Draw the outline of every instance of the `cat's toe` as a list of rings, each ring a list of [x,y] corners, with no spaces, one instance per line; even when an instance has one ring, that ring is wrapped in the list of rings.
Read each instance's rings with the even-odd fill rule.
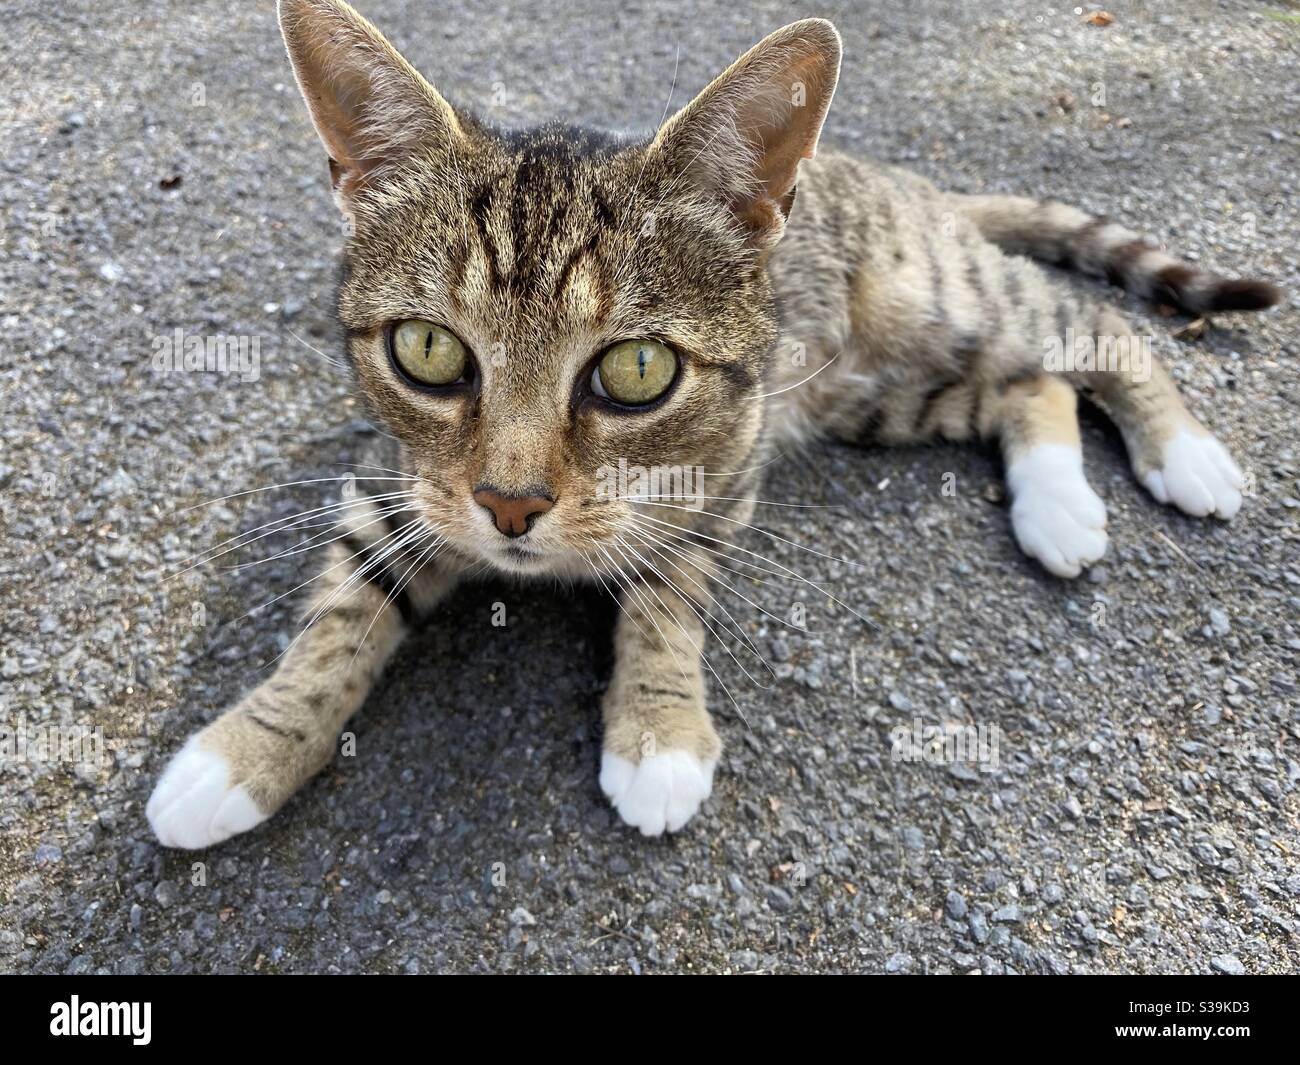
[[[609,751],[603,753],[599,785],[625,822],[647,836],[657,836],[665,831],[674,832],[682,828],[710,795],[716,761],[705,761],[684,750],[671,750],[644,757],[636,764]]]
[[[1023,552],[1036,559],[1050,572],[1059,577],[1076,578],[1083,568],[1096,562],[1104,555],[1108,542],[1104,526],[1088,525],[1049,497],[1028,497],[1013,509],[1012,521],[1017,541]]]
[[[1213,514],[1225,520],[1231,519],[1240,509],[1242,499],[1243,475],[1223,445],[1211,434],[1183,429],[1179,431],[1165,446],[1160,469],[1147,471],[1141,478],[1143,484],[1159,502],[1174,505],[1187,514],[1200,517]]]
[[[1054,575],[1067,578],[1077,577],[1083,568],[1099,560],[1105,553],[1108,541],[1105,528],[1107,518],[1104,504],[1088,484],[1078,460],[1058,461],[1055,455],[1043,455],[1019,463],[1007,473],[1013,492],[1011,520],[1017,542],[1024,553],[1036,559]]]
[[[163,773],[146,805],[146,816],[159,842],[165,846],[186,849],[206,848],[253,827],[268,817],[257,805],[242,785],[232,784],[230,763],[217,752],[200,746],[198,736],[191,738],[174,757]]]

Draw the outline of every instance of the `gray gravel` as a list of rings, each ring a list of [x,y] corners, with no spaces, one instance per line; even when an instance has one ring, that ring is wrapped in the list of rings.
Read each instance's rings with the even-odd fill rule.
[[[354,724],[358,744],[264,827],[205,855],[165,852],[152,841],[141,810],[154,777],[184,736],[250,685],[292,632],[292,596],[249,618],[245,611],[306,579],[303,555],[236,573],[217,565],[162,583],[189,553],[325,497],[311,485],[184,513],[196,501],[278,481],[334,476],[372,443],[339,375],[300,341],[337,355],[329,303],[339,233],[323,162],[283,58],[270,3],[67,4],[57,20],[39,0],[6,4],[0,115],[0,437],[0,723],[102,728],[107,765],[0,759],[0,969],[25,972],[490,971],[1286,972],[1297,968],[1300,597],[1296,310],[1219,321],[1198,341],[1169,340],[1166,322],[1133,305],[1190,398],[1249,468],[1257,490],[1231,528],[1187,519],[1155,505],[1132,484],[1116,434],[1097,418],[1086,426],[1090,478],[1111,507],[1113,540],[1106,562],[1077,584],[1048,579],[1013,548],[993,454],[970,449],[819,450],[776,471],[767,498],[841,506],[772,518],[780,535],[860,564],[844,566],[753,537],[748,544],[831,584],[878,632],[810,597],[806,637],[744,618],[780,679],[765,693],[716,656],[749,726],[715,693],[726,749],[713,800],[680,838],[648,842],[620,827],[595,785],[611,607],[595,595],[491,584],[465,588],[403,654]],[[646,129],[660,117],[679,45],[678,102],[765,31],[806,12],[836,17],[848,54],[827,141],[911,165],[955,188],[1057,194],[1146,228],[1196,259],[1296,286],[1299,29],[1252,2],[1123,3],[1105,30],[1043,3],[595,3],[410,2],[371,0],[364,8],[453,97],[510,122],[556,117]],[[1001,729],[997,771],[892,760],[890,732],[915,720],[972,722]],[[258,336],[260,379],[153,371],[152,339],[176,330]],[[509,628],[490,626],[493,602],[508,603]],[[793,607],[769,587],[761,601],[779,613]]]

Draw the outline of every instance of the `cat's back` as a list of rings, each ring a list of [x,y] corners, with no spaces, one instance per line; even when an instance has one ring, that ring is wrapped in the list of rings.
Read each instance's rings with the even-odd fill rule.
[[[784,237],[772,257],[773,276],[815,262],[821,267],[858,267],[871,253],[891,251],[901,242],[917,237],[920,221],[933,213],[944,195],[927,179],[909,171],[836,150],[819,150],[815,158],[802,162],[795,200]]]

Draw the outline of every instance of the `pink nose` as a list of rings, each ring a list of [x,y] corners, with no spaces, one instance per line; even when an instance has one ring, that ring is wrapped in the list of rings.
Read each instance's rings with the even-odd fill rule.
[[[521,536],[528,532],[537,516],[550,510],[554,504],[554,500],[545,495],[508,495],[491,488],[481,488],[473,493],[474,500],[493,514],[496,526],[501,533],[512,538]]]

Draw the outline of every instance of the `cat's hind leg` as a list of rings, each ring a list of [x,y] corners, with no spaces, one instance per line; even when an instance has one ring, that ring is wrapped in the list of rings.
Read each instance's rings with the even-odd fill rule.
[[[385,559],[378,538],[347,539],[332,547],[327,570],[317,579],[322,586],[307,614],[315,619],[284,654],[273,676],[188,740],[167,765],[146,805],[146,815],[156,837],[166,846],[188,849],[206,848],[250,829],[270,816],[333,756],[342,724],[361,706],[383,666],[420,612],[430,609],[450,586],[453,578],[430,568],[407,576],[400,551]]]
[[[1010,514],[1014,535],[1021,549],[1058,577],[1076,577],[1084,567],[1099,560],[1107,549],[1106,507],[1090,486],[1084,473],[1074,390],[1064,380],[1049,373],[1031,371],[998,384],[991,408],[992,428],[999,436],[1006,468],[1007,485],[1012,500]]]
[[[1173,382],[1149,350],[1149,338],[1135,337],[1125,318],[1112,308],[1100,306],[1093,328],[1098,336],[1127,345],[1130,358],[1094,369],[1067,375],[1076,386],[1098,399],[1122,433],[1135,477],[1159,502],[1176,506],[1187,514],[1231,519],[1241,509],[1243,474],[1224,446],[1187,409]]]

